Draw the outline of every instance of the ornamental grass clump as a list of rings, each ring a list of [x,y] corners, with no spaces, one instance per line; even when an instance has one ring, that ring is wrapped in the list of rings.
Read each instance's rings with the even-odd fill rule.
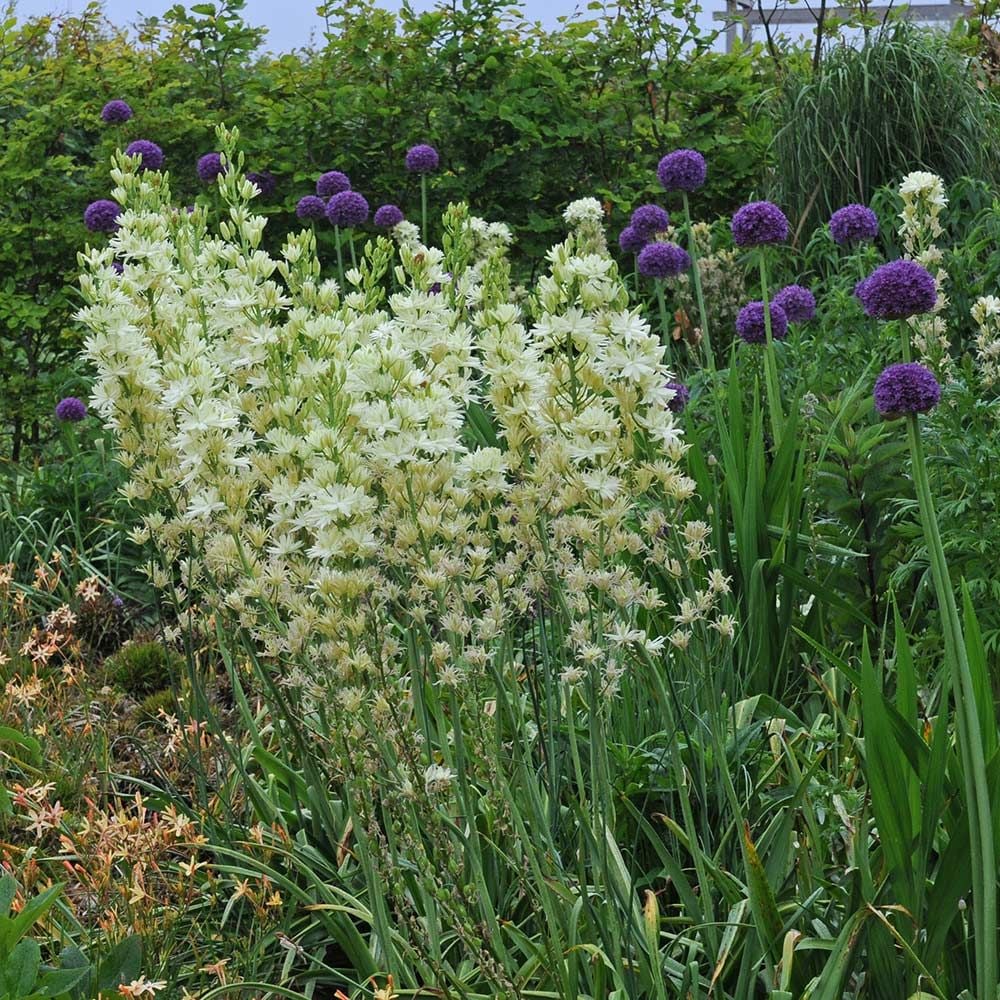
[[[604,729],[624,692],[642,691],[690,646],[732,635],[733,621],[718,613],[726,578],[709,574],[710,529],[686,511],[695,486],[681,465],[686,445],[675,415],[664,346],[629,301],[613,259],[574,235],[552,249],[525,312],[510,287],[506,232],[473,222],[465,208],[451,205],[443,221],[447,249],[373,239],[342,289],[322,277],[310,228],[290,236],[277,260],[259,249],[266,220],[251,213],[233,134],[222,137],[233,170],[219,181],[225,212],[220,235],[209,230],[206,213],[174,213],[164,178],[154,183],[118,157],[112,175],[125,212],[111,247],[81,254],[87,356],[97,369],[92,404],[114,435],[130,479],[125,493],[144,512],[133,539],[157,545],[146,571],[157,589],[183,606],[194,597],[232,629],[264,679],[293,700],[295,721],[355,831],[343,876],[360,867],[371,890],[372,929],[393,968],[399,953],[441,988],[469,989],[435,952],[438,921],[447,921],[458,954],[474,962],[485,995],[517,995],[519,919],[551,905],[550,886],[558,884],[568,911],[589,892],[560,860],[580,850],[606,892],[601,912],[628,928],[635,903],[604,848],[614,806],[599,786],[592,802],[579,770],[580,754],[608,767]],[[553,780],[586,807],[548,814],[554,784],[512,805],[511,789]],[[659,951],[647,955],[641,928],[622,940],[628,964],[662,978]],[[543,980],[570,996],[569,972],[553,961]],[[110,281],[107,264],[117,254],[130,262],[125,274]],[[589,919],[572,932],[598,941]],[[543,746],[573,740],[553,758]]]

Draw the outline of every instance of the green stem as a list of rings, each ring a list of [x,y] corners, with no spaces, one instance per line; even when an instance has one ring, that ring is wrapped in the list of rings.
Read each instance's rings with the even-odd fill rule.
[[[953,591],[932,497],[917,414],[909,414],[906,419],[912,462],[912,471],[944,634],[946,661],[952,672],[952,686],[956,708],[957,735],[962,753],[966,803],[969,819],[973,890],[977,997],[995,998],[998,986],[996,862],[988,782],[974,686],[962,627]]]
[[[759,250],[759,265],[766,341],[764,362],[767,399],[775,450],[780,447],[784,423],[784,416],[781,399],[771,322],[765,251]]]
[[[353,230],[349,236],[348,243],[349,241],[350,254],[353,268],[357,270],[357,260],[353,236]]]
[[[427,218],[428,214],[427,203],[427,174],[421,174],[421,200],[422,222],[421,236],[424,244],[429,246],[429,235],[427,231]]]
[[[656,287],[658,305],[660,316],[663,342],[669,344],[670,342],[670,331],[668,315],[666,306],[663,281],[658,279],[654,282]]]
[[[711,373],[715,371],[714,353],[712,349],[707,312],[705,305],[700,275],[700,264],[690,211],[687,191],[682,194],[688,240],[688,250],[691,261],[692,280],[699,314],[699,323],[704,344],[706,365]]]
[[[338,260],[338,274],[341,292],[342,295],[345,285],[344,272],[343,255],[341,235],[339,225],[334,226],[335,235],[337,262]]]

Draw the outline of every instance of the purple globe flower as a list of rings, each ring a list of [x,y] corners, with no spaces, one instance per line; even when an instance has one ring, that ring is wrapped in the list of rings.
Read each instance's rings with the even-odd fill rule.
[[[111,263],[112,270],[117,274],[120,275],[124,273],[124,264],[120,261],[116,260]]]
[[[932,409],[940,401],[941,391],[938,381],[930,370],[918,363],[902,363],[891,365],[884,369],[877,379],[874,390],[874,398],[877,411],[884,419],[896,419],[909,414],[923,413]]]
[[[348,228],[361,225],[367,220],[369,213],[369,206],[367,201],[359,192],[351,191],[343,191],[333,196],[329,201],[326,208],[326,217],[334,225]]]
[[[816,306],[816,301],[811,291],[803,286],[795,284],[784,287],[774,295],[773,302],[783,310],[789,323],[798,323],[807,322],[815,318]]]
[[[255,184],[263,198],[268,198],[275,193],[277,186],[277,180],[271,172],[267,171],[256,172],[252,171],[246,174],[246,179]]]
[[[742,247],[749,247],[772,243],[778,243],[786,240],[789,232],[789,224],[787,218],[779,207],[768,201],[757,201],[745,205],[738,209],[731,221],[731,229],[736,245]]]
[[[390,229],[394,227],[404,220],[404,214],[400,208],[393,204],[384,204],[377,209],[373,218],[374,225],[383,228]]]
[[[78,422],[83,420],[87,415],[87,406],[83,401],[75,397],[66,397],[59,402],[55,409],[55,415],[58,420],[64,422]]]
[[[637,254],[646,246],[649,240],[638,232],[633,225],[629,225],[622,230],[619,237],[619,246],[624,253]]]
[[[637,266],[640,274],[647,278],[662,279],[675,277],[690,267],[691,261],[687,252],[677,244],[666,242],[654,242],[646,245],[640,252],[637,259]]]
[[[934,278],[923,266],[911,260],[899,259],[880,266],[870,275],[855,286],[855,293],[868,316],[882,320],[899,319],[931,311],[937,302],[937,291]]]
[[[692,192],[704,185],[707,174],[707,165],[703,155],[692,149],[681,149],[672,152],[663,157],[658,164],[657,175],[662,186],[667,190],[677,190],[685,192]]]
[[[141,159],[141,166],[143,170],[159,171],[163,166],[165,158],[162,149],[155,143],[149,140],[140,139],[134,141],[127,146],[125,150],[126,155],[133,156],[138,155]]]
[[[101,113],[101,117],[104,122],[110,124],[115,124],[127,122],[133,117],[133,112],[131,108],[124,100],[116,99],[106,103],[102,109]]]
[[[322,198],[315,195],[306,195],[298,201],[296,208],[296,214],[299,219],[305,221],[316,221],[324,218],[326,214],[326,202]]]
[[[204,183],[210,183],[214,181],[221,175],[227,173],[227,167],[223,162],[221,154],[217,152],[211,152],[201,156],[197,162],[196,168],[198,176]]]
[[[669,226],[669,215],[663,208],[654,204],[646,204],[635,209],[630,220],[630,227],[636,231],[639,235],[648,239],[654,235],[665,231]]]
[[[878,220],[874,212],[863,204],[849,204],[835,211],[830,219],[829,225],[832,238],[838,244],[844,246],[874,240],[879,234]]]
[[[666,388],[674,390],[674,395],[668,404],[669,409],[676,414],[681,413],[686,407],[690,399],[690,391],[687,386],[682,383],[675,381],[666,382]]]
[[[328,199],[332,196],[351,189],[351,182],[347,175],[340,171],[333,170],[323,173],[316,181],[316,192],[318,196]]]
[[[747,303],[741,310],[736,319],[736,332],[743,341],[749,344],[766,343],[766,328],[763,302],[758,300]],[[784,339],[787,335],[788,319],[783,309],[772,300],[769,305],[771,331],[772,339],[777,340]]]
[[[115,233],[119,227],[117,220],[123,210],[116,202],[106,199],[100,199],[89,204],[85,210],[83,218],[86,226],[91,232]]]
[[[438,169],[439,163],[439,154],[433,146],[426,144],[417,144],[407,151],[405,159],[405,166],[408,171],[420,174],[430,173]]]

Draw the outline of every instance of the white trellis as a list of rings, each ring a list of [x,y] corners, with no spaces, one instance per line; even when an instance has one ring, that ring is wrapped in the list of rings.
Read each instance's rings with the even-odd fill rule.
[[[819,6],[793,9],[775,7],[763,9],[743,0],[726,0],[726,11],[713,13],[713,20],[726,22],[726,52],[732,51],[736,43],[737,33],[742,25],[743,42],[750,42],[754,26],[815,25],[819,21]],[[918,3],[905,6],[869,6],[866,13],[883,19],[892,12],[907,20],[922,22],[929,21],[951,21],[970,15],[972,8],[956,0],[944,3]],[[858,8],[833,6],[825,8],[824,17],[843,19],[858,15]]]

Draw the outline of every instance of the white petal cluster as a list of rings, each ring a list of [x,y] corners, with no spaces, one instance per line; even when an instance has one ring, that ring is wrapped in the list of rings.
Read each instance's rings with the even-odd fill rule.
[[[1000,298],[991,295],[979,297],[971,309],[971,315],[978,328],[976,339],[976,356],[983,385],[988,388],[1000,384]]]
[[[550,269],[525,296],[510,288],[507,227],[470,218],[464,206],[450,206],[444,220],[447,254],[397,226],[393,237],[370,243],[344,289],[322,278],[311,231],[292,235],[276,260],[259,249],[264,220],[250,213],[236,170],[219,184],[229,212],[215,235],[204,212],[174,211],[166,179],[119,160],[114,172],[123,225],[107,249],[82,253],[86,354],[97,370],[93,404],[118,439],[119,457],[131,474],[125,492],[144,514],[134,540],[155,542],[158,557],[146,567],[152,581],[179,600],[198,599],[241,628],[294,684],[340,713],[350,731],[362,726],[362,707],[387,720],[394,697],[408,702],[415,655],[432,682],[462,694],[478,690],[496,657],[545,616],[563,637],[557,673],[611,696],[637,656],[666,656],[686,648],[698,623],[732,634],[718,619],[707,525],[684,516],[695,485],[680,467],[686,444],[671,412],[664,346],[629,303],[613,260],[585,236],[572,236],[549,253]],[[574,213],[584,225],[601,217],[599,203],[586,199]],[[444,768],[406,778],[445,789]],[[485,440],[473,433],[476,413],[492,430]],[[120,276],[109,266],[115,257],[126,264]]]

